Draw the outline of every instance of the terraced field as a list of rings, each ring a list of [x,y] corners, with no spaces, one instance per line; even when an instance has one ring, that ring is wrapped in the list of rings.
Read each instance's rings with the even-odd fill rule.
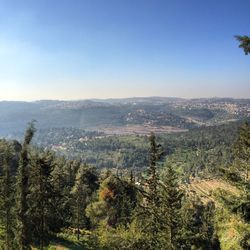
[[[189,191],[192,194],[197,194],[203,201],[207,201],[211,200],[215,202],[215,205],[219,205],[217,200],[212,196],[212,194],[215,190],[220,189],[229,192],[234,195],[239,197],[241,195],[241,191],[237,188],[229,183],[221,179],[210,179],[208,180],[195,180],[191,181],[191,183],[187,185],[185,185],[185,189]]]

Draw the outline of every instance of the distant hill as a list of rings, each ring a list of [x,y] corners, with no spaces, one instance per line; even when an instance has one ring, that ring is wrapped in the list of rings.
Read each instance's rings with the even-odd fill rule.
[[[155,126],[153,127],[168,126],[180,129],[188,129],[198,127],[204,125],[215,125],[244,118],[249,116],[250,108],[250,99],[215,98],[207,99],[187,99],[163,97],[156,97],[138,98],[115,99],[109,99],[103,100],[99,99],[70,101],[48,100],[44,100],[32,102],[16,102],[4,101],[0,102],[0,136],[7,136],[22,132],[30,120],[36,120],[38,129],[59,128],[65,127],[92,130],[102,130],[102,128],[122,127],[128,125]]]

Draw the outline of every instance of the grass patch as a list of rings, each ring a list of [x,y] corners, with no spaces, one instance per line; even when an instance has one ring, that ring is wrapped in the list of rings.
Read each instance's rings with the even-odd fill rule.
[[[224,208],[221,207],[216,210],[216,226],[222,250],[241,250],[248,249],[244,247],[244,245],[245,237],[250,234],[250,225],[244,222],[240,216],[232,213],[228,209]],[[246,242],[245,244],[249,244],[250,247],[250,242]]]

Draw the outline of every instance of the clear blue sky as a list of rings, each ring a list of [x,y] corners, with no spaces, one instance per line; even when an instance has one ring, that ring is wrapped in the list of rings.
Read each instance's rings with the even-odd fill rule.
[[[117,97],[144,96],[212,97],[213,96],[250,97],[250,56],[244,56],[233,36],[237,34],[250,35],[250,0],[244,0],[21,0],[0,0],[0,100],[68,99],[100,98]]]

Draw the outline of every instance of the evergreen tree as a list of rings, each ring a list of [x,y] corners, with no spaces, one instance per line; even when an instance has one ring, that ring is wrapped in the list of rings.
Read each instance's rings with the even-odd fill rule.
[[[32,235],[35,242],[39,244],[41,250],[43,249],[45,244],[48,240],[51,228],[51,218],[55,216],[53,206],[54,192],[52,182],[52,173],[54,165],[53,159],[53,155],[49,152],[45,152],[40,154],[36,153],[33,157],[31,161],[30,171],[29,176],[29,192],[28,199],[30,219],[30,226],[33,230],[32,231]]]
[[[241,197],[241,201],[238,205],[237,207],[237,211],[240,211],[243,215],[244,219],[249,222],[250,220],[250,186],[249,182],[250,162],[250,126],[249,122],[246,121],[240,128],[238,137],[234,145],[233,150],[235,158],[235,166],[236,164],[235,170],[238,174],[242,176],[242,172],[244,177],[244,182],[242,183],[244,188],[244,196]]]
[[[164,170],[164,176],[160,179],[157,169],[157,162],[160,160],[164,153],[161,145],[156,143],[155,135],[153,133],[150,138],[150,165],[148,171],[148,177],[145,183],[145,192],[142,192],[142,203],[140,204],[142,216],[138,219],[144,222],[142,225],[146,234],[147,244],[144,248],[149,249],[179,249],[179,240],[181,226],[180,215],[182,193],[179,188],[178,181],[178,177],[172,166],[168,164]]]
[[[52,206],[53,204],[54,216],[50,219],[54,220],[51,223],[51,231],[56,232],[60,231],[61,228],[65,228],[71,225],[71,220],[72,216],[71,205],[71,195],[70,193],[74,180],[72,181],[70,175],[68,171],[70,164],[72,167],[72,163],[68,162],[64,157],[54,157],[53,170],[51,174],[52,178],[53,191],[54,193]]]
[[[241,36],[238,35],[234,37],[240,42],[239,48],[242,48],[246,56],[247,55],[250,53],[250,37],[246,36]]]
[[[32,122],[26,131],[24,141],[22,145],[22,149],[20,153],[20,158],[18,170],[17,181],[17,205],[16,203],[17,211],[17,228],[18,246],[20,250],[30,249],[29,243],[30,243],[29,221],[28,212],[28,207],[27,198],[28,192],[29,170],[29,146],[35,132],[34,122]]]
[[[110,173],[101,183],[98,191],[99,197],[98,201],[90,204],[87,208],[87,213],[91,220],[96,224],[98,222],[106,227],[115,228],[122,226],[126,227],[131,222],[134,210],[136,206],[137,200],[137,190],[134,184],[129,181],[125,178],[120,178]]]
[[[250,165],[250,126],[249,122],[246,121],[240,128],[238,137],[234,145],[234,155],[236,160],[237,168],[239,171],[243,170],[244,172],[244,176],[245,182],[247,182],[249,177]]]
[[[161,145],[156,143],[156,138],[154,134],[152,133],[149,140],[150,140],[149,160],[149,164],[148,175],[149,176],[147,181],[149,192],[153,194],[156,193],[157,190],[158,178],[156,167],[157,162],[160,160],[164,153]],[[155,202],[155,200],[152,201]]]
[[[181,213],[182,225],[180,243],[180,248],[185,249],[198,249],[219,250],[220,246],[214,225],[214,221],[215,207],[214,203],[210,201],[208,203],[204,203],[197,197],[190,197],[186,196],[185,201],[182,207]]]
[[[74,224],[77,228],[77,236],[79,241],[79,239],[80,229],[84,227],[89,227],[89,224],[88,219],[86,216],[85,210],[89,202],[90,198],[92,194],[98,187],[98,177],[94,169],[90,168],[85,164],[84,165],[80,165],[80,166],[77,173],[75,183],[71,191],[73,208],[73,218]]]
[[[4,249],[9,250],[13,249],[14,247],[14,225],[15,227],[14,218],[14,214],[13,212],[15,204],[14,195],[14,179],[11,173],[11,166],[13,155],[13,150],[11,146],[6,143],[5,145],[4,143],[4,148],[1,147],[0,151],[1,155],[2,174],[0,180],[0,198],[2,202],[0,204],[0,224],[4,225],[5,235],[4,243],[5,245]]]
[[[181,222],[180,217],[181,202],[183,194],[181,190],[179,188],[178,181],[178,177],[176,172],[173,168],[171,164],[167,164],[165,170],[164,178],[164,183],[160,182],[162,186],[163,190],[162,191],[162,202],[161,206],[162,206],[165,213],[166,218],[167,230],[169,234],[168,238],[169,240],[169,249],[178,249],[178,242],[180,235]]]
[[[150,137],[149,161],[148,176],[145,182],[145,191],[142,192],[142,200],[139,212],[142,216],[138,219],[144,222],[143,230],[147,236],[147,246],[144,246],[144,248],[153,249],[165,249],[164,247],[168,246],[169,241],[167,236],[168,232],[166,218],[167,212],[163,206],[162,200],[163,201],[159,183],[159,176],[157,170],[157,163],[163,155],[163,150],[161,145],[156,143],[156,136],[152,133]]]

